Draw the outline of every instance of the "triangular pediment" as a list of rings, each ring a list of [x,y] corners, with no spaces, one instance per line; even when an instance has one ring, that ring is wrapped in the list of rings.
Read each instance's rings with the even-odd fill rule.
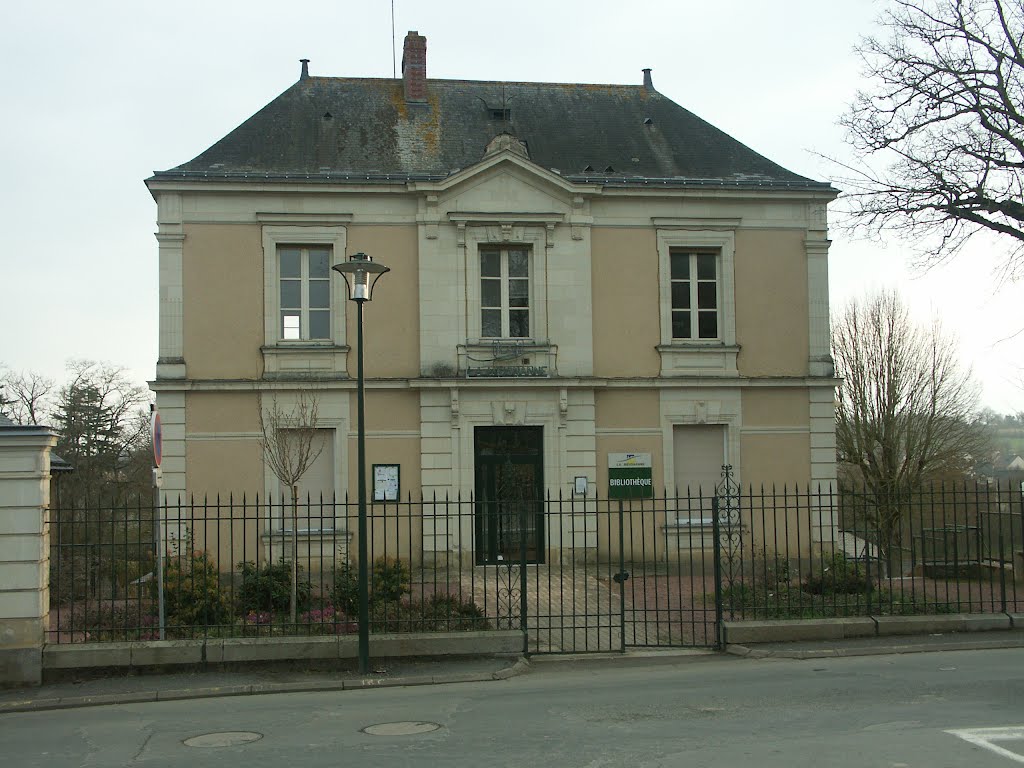
[[[571,206],[573,198],[584,193],[593,194],[595,189],[586,189],[562,178],[559,174],[543,168],[511,150],[501,150],[431,186],[440,201],[458,198],[458,208],[465,210],[522,210],[551,210],[553,205],[559,208]],[[417,184],[417,190],[423,190],[427,185]]]
[[[454,189],[463,189],[500,176],[514,177],[526,184],[546,190],[548,194],[563,200],[570,200],[573,195],[580,195],[587,191],[592,194],[594,190],[564,179],[557,172],[542,167],[510,150],[502,150],[484,158],[479,162],[455,172],[443,180],[430,184],[440,195],[447,197]],[[428,185],[418,183],[417,188],[421,189]]]

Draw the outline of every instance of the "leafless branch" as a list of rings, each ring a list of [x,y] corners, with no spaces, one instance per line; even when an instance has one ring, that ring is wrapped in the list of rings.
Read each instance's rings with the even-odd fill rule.
[[[284,410],[276,397],[272,395],[269,406],[261,400],[260,414],[261,444],[265,461],[282,485],[294,489],[319,456],[323,447],[315,443],[318,426],[318,397],[301,391],[293,409]]]
[[[953,256],[971,237],[983,231],[1004,235],[1006,273],[1014,275],[1024,266],[1024,60],[1020,44],[1024,38],[1024,5],[1014,0],[893,0],[895,6],[880,19],[884,34],[864,39],[858,50],[870,88],[858,93],[842,121],[858,160],[842,167],[849,174],[836,180],[845,191],[846,212],[869,231],[893,231],[918,241],[923,234],[938,244],[919,258],[924,268]]]
[[[50,397],[54,392],[56,387],[54,381],[35,372],[27,372],[17,373],[11,371],[0,374],[0,389],[6,396],[10,418],[16,423],[26,425],[40,425],[46,420],[50,406]]]

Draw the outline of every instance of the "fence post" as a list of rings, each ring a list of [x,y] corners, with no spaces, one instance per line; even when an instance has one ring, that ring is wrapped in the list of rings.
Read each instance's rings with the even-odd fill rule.
[[[866,595],[866,613],[869,617],[872,612],[872,596],[875,586],[871,572],[871,564],[873,556],[871,547],[872,547],[868,534],[868,528],[870,523],[866,514],[864,516],[864,549],[865,577],[868,588]],[[880,561],[881,559],[881,543],[882,539],[881,530],[881,521],[877,520],[874,551],[878,553]],[[865,501],[865,509],[867,504],[867,494],[865,489],[864,497]]]
[[[998,519],[998,550],[999,554],[997,562],[999,566],[1001,601],[1001,612],[1007,613],[1006,575],[1006,571],[1004,559],[1005,546],[1004,535],[1004,527],[1002,519]],[[1000,509],[999,498],[999,487],[997,483],[996,489],[997,493],[997,509]],[[990,505],[986,504],[986,509],[991,509]],[[979,551],[979,561],[980,559],[980,549]],[[1012,556],[1010,561],[1012,564]]]
[[[532,505],[520,503],[520,531],[519,535],[520,543],[519,573],[520,579],[520,622],[523,638],[523,655],[529,654],[528,623],[527,565],[527,540],[526,533],[528,520],[527,507]]]
[[[626,642],[625,617],[625,581],[626,581],[624,544],[625,540],[624,531],[624,504],[621,498],[618,500],[619,526],[619,572],[620,622],[620,651],[625,654]]]
[[[712,520],[714,543],[714,569],[715,591],[716,639],[716,645],[720,650],[723,646],[723,622],[724,618],[723,599],[721,554],[721,536],[719,514],[720,503],[717,493],[712,497]]]
[[[49,515],[50,452],[57,442],[57,435],[47,427],[5,425],[0,425],[0,686],[39,685],[42,681],[42,651],[49,620]]]

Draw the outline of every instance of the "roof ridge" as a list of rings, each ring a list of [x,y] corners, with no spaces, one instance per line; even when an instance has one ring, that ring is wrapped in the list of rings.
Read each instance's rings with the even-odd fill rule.
[[[426,78],[428,84],[434,83],[481,84],[535,86],[575,87],[626,88],[645,90],[652,93],[660,93],[655,89],[646,87],[642,84],[616,83],[591,83],[508,80],[480,80],[453,78]],[[343,81],[350,82],[384,82],[401,84],[402,78],[370,77],[356,77],[317,75],[312,75],[297,82],[307,82],[311,80]]]

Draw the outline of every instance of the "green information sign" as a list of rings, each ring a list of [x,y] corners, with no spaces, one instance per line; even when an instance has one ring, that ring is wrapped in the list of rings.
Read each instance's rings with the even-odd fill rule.
[[[608,495],[610,499],[652,498],[653,492],[651,453],[610,453],[608,457],[609,479],[609,486]]]

